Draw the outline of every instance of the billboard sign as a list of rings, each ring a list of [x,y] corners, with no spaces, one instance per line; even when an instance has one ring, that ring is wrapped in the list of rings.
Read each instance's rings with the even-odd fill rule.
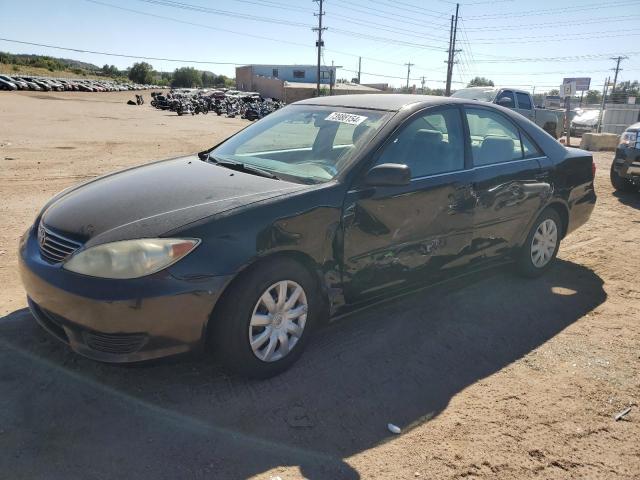
[[[585,91],[589,90],[591,78],[589,77],[580,77],[578,78],[564,78],[563,80],[563,84],[574,82],[576,83],[576,91]]]

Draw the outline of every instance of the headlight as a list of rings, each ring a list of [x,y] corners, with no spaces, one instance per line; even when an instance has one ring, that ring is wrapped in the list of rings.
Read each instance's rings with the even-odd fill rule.
[[[67,270],[86,275],[105,278],[118,279],[130,279],[145,276],[159,271],[178,261],[196,248],[200,241],[195,239],[139,239],[114,242],[96,246],[79,252],[66,261],[63,267]]]
[[[621,146],[623,145],[632,148],[640,148],[638,140],[637,132],[632,132],[626,131],[621,135],[619,145]]]

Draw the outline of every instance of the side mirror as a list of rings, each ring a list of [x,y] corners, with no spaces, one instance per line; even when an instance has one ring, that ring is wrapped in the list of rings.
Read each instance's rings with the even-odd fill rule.
[[[407,165],[401,164],[385,163],[371,168],[367,173],[364,180],[366,185],[373,186],[401,186],[409,184],[411,177],[411,170]]]
[[[509,108],[513,106],[513,102],[511,98],[507,97],[502,97],[498,99],[497,104],[504,107]]]

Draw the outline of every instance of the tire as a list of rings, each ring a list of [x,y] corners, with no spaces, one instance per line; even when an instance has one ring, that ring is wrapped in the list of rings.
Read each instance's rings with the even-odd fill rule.
[[[610,173],[610,177],[611,183],[613,187],[616,191],[627,192],[632,192],[635,188],[632,182],[625,178],[620,176],[614,169],[615,161],[611,165]]]
[[[323,309],[322,297],[316,280],[308,270],[293,259],[279,257],[258,265],[232,283],[224,295],[211,320],[212,326],[209,339],[215,354],[226,369],[247,377],[264,379],[280,374],[290,367],[301,355]],[[280,285],[286,281],[286,302],[278,310]],[[284,310],[299,286],[302,290],[290,309]],[[271,296],[273,309],[267,309],[266,295]],[[285,312],[303,313],[289,320]],[[283,348],[284,335],[286,345],[292,345],[290,349]],[[252,348],[250,338],[255,342],[256,351]]]
[[[544,274],[551,266],[555,261],[560,244],[561,238],[561,233],[564,227],[562,220],[556,211],[551,208],[546,208],[539,216],[534,223],[525,241],[518,254],[517,261],[518,272],[525,277],[534,278]],[[555,233],[555,242],[550,242],[554,238],[554,234],[548,230],[552,226]],[[537,256],[535,251],[540,252],[541,257]]]

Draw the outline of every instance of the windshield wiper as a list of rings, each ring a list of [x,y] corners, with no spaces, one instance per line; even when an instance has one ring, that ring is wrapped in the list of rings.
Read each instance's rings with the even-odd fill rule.
[[[248,173],[273,179],[279,180],[280,178],[274,174],[268,171],[252,165],[244,163],[231,161],[215,157],[210,154],[209,153],[208,160],[214,163],[223,167],[238,171],[242,171]]]

